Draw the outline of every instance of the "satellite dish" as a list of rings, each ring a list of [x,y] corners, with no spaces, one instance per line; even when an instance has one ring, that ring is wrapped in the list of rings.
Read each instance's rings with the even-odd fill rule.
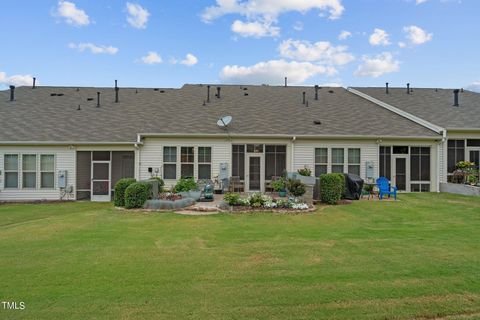
[[[225,116],[221,118],[217,121],[217,125],[220,127],[227,127],[231,122],[233,118],[230,116]]]

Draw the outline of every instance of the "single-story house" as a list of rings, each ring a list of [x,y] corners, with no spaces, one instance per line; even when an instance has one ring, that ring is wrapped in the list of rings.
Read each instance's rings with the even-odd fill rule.
[[[440,183],[446,180],[450,162],[465,158],[473,159],[480,132],[473,129],[479,124],[480,94],[465,91],[460,93],[460,106],[453,106],[453,90],[417,89],[408,93],[401,89],[391,89],[387,95],[384,88],[362,88],[231,85],[185,85],[180,89],[146,88],[119,88],[51,87],[36,85],[0,91],[0,201],[47,200],[71,199],[75,200],[110,201],[115,183],[122,177],[134,177],[141,180],[156,176],[162,177],[169,188],[181,177],[216,180],[218,176],[238,177],[244,184],[246,192],[265,190],[266,183],[283,172],[309,167],[316,176],[328,172],[350,172],[372,180],[380,176],[388,176],[402,191],[435,192],[440,191]],[[226,125],[218,120],[231,115],[231,122]],[[442,122],[452,119],[452,125]]]

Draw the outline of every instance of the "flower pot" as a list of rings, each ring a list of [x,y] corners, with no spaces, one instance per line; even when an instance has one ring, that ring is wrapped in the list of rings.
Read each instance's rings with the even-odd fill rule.
[[[286,190],[282,190],[284,191],[279,191],[278,193],[279,197],[286,197]]]

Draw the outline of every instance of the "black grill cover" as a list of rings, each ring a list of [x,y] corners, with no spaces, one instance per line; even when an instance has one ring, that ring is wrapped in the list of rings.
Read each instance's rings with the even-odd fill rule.
[[[362,178],[357,175],[353,174],[344,174],[345,176],[345,187],[344,198],[350,200],[359,200],[362,192],[364,181]]]

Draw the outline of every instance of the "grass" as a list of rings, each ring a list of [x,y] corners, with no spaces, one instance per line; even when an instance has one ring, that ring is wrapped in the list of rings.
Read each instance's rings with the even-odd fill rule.
[[[348,206],[322,207],[314,214],[294,215],[258,214],[202,216],[182,216],[171,213],[131,213],[115,210],[112,205],[86,202],[36,205],[0,205],[0,301],[25,301],[25,311],[0,310],[0,319],[268,319],[464,319],[480,319],[480,199],[442,194],[409,194],[400,196],[401,201],[393,202],[360,201]]]

